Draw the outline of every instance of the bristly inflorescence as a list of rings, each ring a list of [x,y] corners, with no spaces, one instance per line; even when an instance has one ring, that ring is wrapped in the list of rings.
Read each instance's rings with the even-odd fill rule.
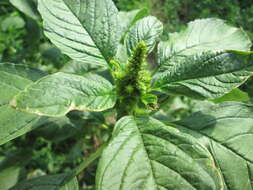
[[[156,104],[157,100],[157,96],[150,94],[151,82],[151,75],[147,68],[146,58],[148,53],[146,44],[142,41],[137,44],[135,49],[132,52],[132,54],[127,63],[123,68],[117,61],[113,60],[111,62],[113,69],[112,73],[114,77],[117,88],[118,101],[118,105],[124,109],[124,110],[128,110],[128,114],[143,113],[147,111],[147,109],[154,108]]]

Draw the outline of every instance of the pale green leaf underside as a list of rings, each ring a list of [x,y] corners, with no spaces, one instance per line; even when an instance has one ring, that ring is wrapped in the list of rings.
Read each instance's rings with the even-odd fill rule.
[[[214,106],[209,109],[196,113],[185,119],[176,123],[181,131],[192,135],[197,138],[210,149],[218,167],[221,171],[226,189],[227,190],[253,190],[253,153],[252,149],[253,139],[253,106],[237,102],[228,102]]]
[[[9,190],[79,190],[77,178],[75,177],[72,179],[69,178],[72,177],[68,175],[70,174],[58,174],[56,175],[51,175],[38,177],[33,179],[22,182],[18,184],[14,187]]]
[[[17,94],[27,86],[45,75],[46,74],[36,69],[31,68],[24,65],[16,64],[4,63],[0,63],[0,145],[5,143],[15,138],[24,134],[34,128],[34,124],[39,120],[38,116],[25,113],[15,110],[6,104]]]
[[[243,71],[244,67],[236,70],[236,72],[229,71],[227,68],[232,66],[237,61],[242,61],[241,66],[246,63],[247,67],[252,63],[252,54],[247,60],[251,59],[251,63],[247,63],[243,58],[233,60],[234,56],[232,56],[226,50],[250,51],[251,43],[245,32],[241,29],[229,26],[223,20],[217,19],[200,19],[189,23],[186,29],[179,33],[174,33],[169,35],[169,40],[165,42],[161,42],[158,47],[158,71],[155,77],[156,86],[163,87],[165,92],[180,94],[193,97],[194,98],[214,98],[222,96],[241,84],[249,77],[249,73]]]
[[[176,94],[180,94],[196,98],[204,99],[205,98],[215,98],[220,97],[229,92],[234,88],[239,86],[252,75],[253,57],[253,52],[226,51],[214,52],[209,51],[199,54],[185,57],[180,59],[172,58],[170,64],[164,65],[160,68],[160,72],[155,75],[154,78],[155,84],[153,85],[157,88],[161,88],[164,92]]]
[[[127,35],[125,40],[125,44],[127,49],[128,54],[131,55],[131,53],[139,42],[144,41],[148,48],[148,51],[151,52],[155,46],[155,45],[163,31],[163,24],[156,18],[152,16],[148,16],[136,22],[130,29]]]
[[[220,176],[210,153],[193,138],[186,134],[180,132],[176,129],[170,126],[166,126],[157,120],[147,117],[136,118],[129,116],[123,118],[117,122],[112,139],[108,146],[103,153],[99,163],[99,167],[97,172],[96,185],[96,190],[139,190],[141,189],[150,190],[219,190],[223,189]]]
[[[35,114],[56,117],[64,116],[67,113],[72,110],[93,111],[102,111],[113,107],[116,101],[116,96],[113,87],[110,82],[103,78],[97,75],[88,74],[83,77],[82,76],[64,73],[58,73],[51,75],[49,75],[41,79],[29,86],[23,91],[16,96],[14,98],[10,104],[20,110]]]
[[[39,11],[42,16],[44,23],[46,36],[60,49],[74,60],[106,66],[106,60],[110,60],[116,53],[117,47],[120,37],[120,30],[118,22],[118,11],[117,9],[111,0],[55,0],[51,1],[45,0],[39,0]]]

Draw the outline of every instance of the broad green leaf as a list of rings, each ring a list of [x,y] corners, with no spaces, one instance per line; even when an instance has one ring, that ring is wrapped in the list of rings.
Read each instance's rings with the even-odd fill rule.
[[[159,88],[163,91],[167,93],[180,94],[188,96],[199,99],[212,98],[216,98],[220,97],[229,92],[234,88],[238,87],[248,79],[252,75],[253,57],[253,52],[247,52],[235,51],[229,50],[231,51],[210,52],[212,51],[205,52],[198,54],[178,59],[173,57],[170,64],[164,65],[160,68],[160,72],[154,76],[154,87]]]
[[[0,162],[0,189],[3,190],[8,190],[12,187],[18,182],[22,172],[23,167],[30,161],[30,158],[31,152],[27,150],[22,150],[20,151],[12,152],[6,155],[6,157],[1,161]]]
[[[232,91],[225,95],[219,98],[212,100],[214,103],[221,103],[225,101],[249,101],[249,97],[247,93],[240,90],[241,89],[235,88],[237,89],[233,89]]]
[[[241,58],[241,60],[233,60],[234,54],[231,58],[231,50],[246,51],[250,51],[251,43],[245,32],[241,29],[229,26],[223,20],[215,19],[200,19],[189,23],[186,29],[179,33],[174,33],[169,35],[169,40],[165,42],[161,42],[158,47],[158,64],[157,73],[154,80],[157,86],[162,88],[166,93],[173,93],[187,95],[196,98],[214,98],[219,97],[230,91],[244,82],[249,75],[242,70],[244,72],[228,72],[228,68],[237,61],[241,61],[242,64],[248,63]],[[216,72],[210,73],[214,70],[220,70],[220,72]],[[247,60],[252,62],[251,58],[247,58]],[[222,66],[224,61],[226,68]],[[176,78],[181,80],[173,79]]]
[[[38,19],[40,18],[39,13],[37,10],[37,0],[10,0],[10,3],[22,12],[34,19]]]
[[[124,39],[125,35],[132,25],[145,16],[147,16],[146,15],[148,11],[146,8],[141,8],[143,9],[139,9],[131,11],[125,12],[126,11],[121,11],[119,12],[119,16],[121,27],[122,32],[121,34],[121,38]]]
[[[79,190],[77,178],[75,177],[73,178],[70,174],[66,173],[68,174],[60,174],[44,176],[39,177],[28,180],[20,183],[16,185],[12,188],[9,190]]]
[[[91,111],[102,111],[113,107],[116,101],[116,96],[112,85],[104,78],[94,74],[88,74],[83,77],[82,76],[64,73],[54,73],[56,74],[49,75],[41,79],[29,86],[23,91],[21,92],[12,100],[11,105],[17,108],[17,109],[36,114],[54,117],[59,117],[63,116],[67,113],[72,110]]]
[[[127,35],[125,40],[125,44],[127,49],[128,55],[131,55],[132,50],[134,49],[139,42],[144,41],[148,48],[148,51],[151,52],[155,46],[159,38],[163,31],[163,26],[161,22],[156,18],[152,16],[148,16],[136,22],[130,29]]]
[[[253,153],[252,149],[253,139],[253,105],[250,105],[237,102],[228,102],[214,106],[209,109],[198,112],[187,118],[181,121],[176,122],[177,126],[176,126],[181,132],[185,132],[197,138],[211,151],[216,163],[222,174],[226,190],[252,190],[253,188],[252,184],[253,180]]]
[[[106,66],[105,63],[114,57],[116,53],[118,43],[120,39],[120,25],[118,19],[118,11],[117,9],[111,0],[84,0],[80,1],[76,0],[54,0],[50,1],[46,0],[39,0],[39,11],[43,18],[46,36],[60,49],[74,60]]]
[[[7,63],[0,63],[0,145],[1,145],[15,138],[24,134],[37,126],[33,125],[39,120],[39,117],[35,115],[23,113],[11,108],[7,103],[17,94],[27,86],[45,75],[46,74],[36,69],[31,68],[24,65],[13,64]]]
[[[219,190],[223,189],[219,172],[216,167],[211,155],[206,148],[198,143],[196,139],[172,127],[163,124],[157,120],[147,117],[133,117],[129,116],[123,118],[117,122],[114,130],[112,139],[108,146],[104,151],[100,160],[96,180],[96,190],[137,190],[141,189],[150,190],[203,190]]]

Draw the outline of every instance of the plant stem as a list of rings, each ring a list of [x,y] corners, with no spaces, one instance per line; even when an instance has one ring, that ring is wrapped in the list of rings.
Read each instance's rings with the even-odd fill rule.
[[[99,147],[96,151],[96,152],[93,153],[89,155],[89,157],[87,158],[74,170],[74,174],[77,175],[79,174],[85,169],[92,163],[97,159],[99,158],[102,153],[104,148],[105,148],[106,145],[107,147],[107,143],[105,143]]]

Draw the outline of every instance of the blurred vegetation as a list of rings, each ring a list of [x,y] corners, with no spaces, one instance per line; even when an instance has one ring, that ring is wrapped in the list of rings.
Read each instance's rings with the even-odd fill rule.
[[[195,19],[200,18],[214,17],[223,19],[236,26],[239,26],[243,28],[247,31],[251,39],[253,39],[253,5],[252,0],[200,0],[186,0],[182,1],[178,0],[115,0],[116,4],[120,10],[124,10],[126,11],[139,8],[146,7],[148,8],[151,14],[157,16],[165,25],[165,32],[173,32],[178,31],[184,27],[186,23]]]
[[[48,128],[53,125],[52,129],[70,129],[75,132],[63,139],[57,139],[57,135],[48,135],[48,131],[42,129],[38,129],[0,147],[0,161],[14,152],[27,146],[34,148],[31,154],[22,177],[31,177],[45,174],[46,173],[55,173],[64,172],[72,169],[82,161],[82,159],[95,149],[100,144],[107,139],[110,134],[113,123],[110,119],[112,113],[108,113],[100,115],[87,115],[79,113],[70,113],[67,117],[62,119],[62,123],[56,123],[52,121],[46,124]],[[52,73],[57,71],[71,59],[61,54],[59,50],[53,46],[43,34],[42,23],[41,19],[37,18],[35,20],[26,16],[12,5],[9,1],[0,1],[0,62],[10,62],[27,64]],[[147,7],[150,13],[158,17],[165,25],[164,39],[168,32],[173,32],[178,31],[186,26],[186,23],[197,18],[215,17],[224,19],[234,25],[244,28],[252,40],[253,38],[253,5],[252,0],[186,0],[182,1],[178,0],[114,0],[117,6],[120,10],[127,11],[140,8]],[[205,102],[200,104],[185,97],[173,97],[164,105],[164,109],[155,115],[156,118],[174,120],[185,116],[195,111],[213,104],[210,102]],[[93,189],[95,171],[96,165],[91,165],[80,178],[84,190]],[[251,98],[253,97],[253,80],[251,80],[241,88],[248,93]],[[55,134],[54,130],[49,132]],[[96,120],[93,118],[101,118]]]

